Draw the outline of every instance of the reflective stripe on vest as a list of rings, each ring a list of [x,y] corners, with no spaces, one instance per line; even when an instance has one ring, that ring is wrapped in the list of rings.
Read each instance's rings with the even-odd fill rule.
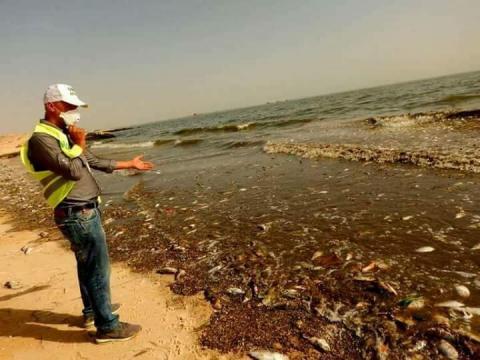
[[[46,200],[49,205],[55,208],[59,204],[66,198],[73,188],[75,184],[75,181],[66,179],[63,177],[49,170],[35,171],[33,165],[28,157],[28,140],[22,146],[20,154],[22,162],[29,172],[40,182],[43,187],[43,193]],[[38,123],[34,130],[34,133],[41,133],[50,135],[59,141],[60,148],[64,154],[70,158],[74,158],[80,156],[83,150],[80,146],[76,145],[70,146],[67,136],[59,129],[53,127],[42,123]]]

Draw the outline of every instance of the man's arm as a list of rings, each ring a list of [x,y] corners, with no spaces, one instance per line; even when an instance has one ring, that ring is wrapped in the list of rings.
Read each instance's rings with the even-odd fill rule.
[[[96,156],[88,150],[85,150],[84,154],[91,168],[108,173],[110,173],[116,170],[126,169],[147,170],[151,170],[153,167],[153,163],[142,160],[143,156],[138,156],[131,160],[125,161],[119,161],[108,159],[103,159]]]
[[[116,169],[117,165],[117,161],[109,159],[103,159],[98,157],[92,153],[87,149],[83,152],[88,162],[89,166],[93,169],[101,171],[108,173],[111,173]]]
[[[153,169],[153,163],[149,162],[143,161],[143,156],[138,156],[131,160],[127,161],[117,161],[113,160],[101,159],[97,157],[87,150],[84,150],[85,155],[90,166],[94,169],[110,173],[114,170],[126,169],[149,170]],[[82,149],[86,149],[86,132],[84,129],[74,126],[70,126],[68,129],[70,137],[74,143],[82,147]]]
[[[84,163],[80,157],[72,158],[67,157],[63,152],[60,147],[58,140],[49,135],[43,134],[35,134],[29,141],[29,156],[30,160],[34,166],[35,170],[39,171],[44,170],[49,170],[67,179],[76,181],[80,180],[82,168],[84,167]]]

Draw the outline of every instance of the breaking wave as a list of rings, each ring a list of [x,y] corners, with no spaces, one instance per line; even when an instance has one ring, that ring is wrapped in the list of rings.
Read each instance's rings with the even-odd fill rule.
[[[425,167],[444,169],[451,169],[476,173],[480,173],[480,149],[467,149],[459,148],[449,151],[423,150],[404,150],[381,147],[356,145],[350,144],[318,144],[296,143],[278,143],[268,142],[263,148],[265,152],[270,154],[279,153],[295,155],[304,158],[312,159],[329,158],[381,163],[406,164]]]
[[[155,143],[154,141],[145,141],[147,142],[133,143],[121,143],[109,142],[105,143],[97,142],[94,143],[89,147],[94,148],[107,148],[111,149],[126,148],[139,148],[152,147],[156,144]]]
[[[417,114],[406,114],[391,116],[370,117],[364,120],[370,125],[382,127],[402,128],[429,124],[443,121],[456,120],[480,120],[480,110],[469,110],[465,111],[445,112],[415,113]]]
[[[406,114],[395,116],[390,116],[374,118],[370,118],[366,119],[369,124],[380,127],[385,127],[398,128],[409,127],[417,125],[422,125],[434,122],[441,118],[436,114],[416,114],[414,115]]]
[[[454,104],[472,100],[479,99],[480,99],[480,94],[459,94],[457,95],[450,95],[443,98],[438,101],[438,103],[444,103],[448,104],[450,103]]]
[[[243,123],[245,124],[229,125],[224,125],[213,127],[205,127],[189,128],[181,129],[173,133],[176,135],[189,135],[206,132],[235,132],[249,129],[255,127],[255,123]]]
[[[252,122],[237,124],[231,124],[208,127],[185,128],[172,133],[175,135],[181,135],[185,136],[190,135],[201,133],[232,132],[236,132],[248,130],[251,130],[255,128],[278,127],[283,127],[287,126],[300,125],[313,121],[313,119],[290,119],[288,120],[275,121],[261,122]]]
[[[170,144],[173,144],[173,146],[190,146],[195,145],[203,141],[202,139],[157,139],[159,140],[134,143],[122,143],[108,142],[104,143],[98,142],[92,144],[90,148],[105,148],[109,149],[136,148],[148,148],[157,147]]]

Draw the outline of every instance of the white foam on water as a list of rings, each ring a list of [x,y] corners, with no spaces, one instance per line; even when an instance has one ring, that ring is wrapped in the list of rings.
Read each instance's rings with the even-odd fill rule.
[[[152,141],[146,141],[148,142],[134,143],[98,143],[96,142],[92,144],[91,148],[113,148],[111,149],[118,148],[140,148],[153,147],[155,143]]]

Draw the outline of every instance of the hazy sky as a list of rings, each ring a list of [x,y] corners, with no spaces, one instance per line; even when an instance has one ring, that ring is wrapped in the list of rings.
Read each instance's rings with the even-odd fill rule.
[[[3,111],[0,132],[28,131],[43,114],[42,94],[49,83],[62,82],[73,85],[80,97],[90,103],[90,109],[82,112],[82,126],[91,129],[136,124],[186,115],[258,104],[269,101],[311,96],[351,89],[467,71],[480,70],[480,0],[472,0],[188,0],[0,0],[0,105]]]

